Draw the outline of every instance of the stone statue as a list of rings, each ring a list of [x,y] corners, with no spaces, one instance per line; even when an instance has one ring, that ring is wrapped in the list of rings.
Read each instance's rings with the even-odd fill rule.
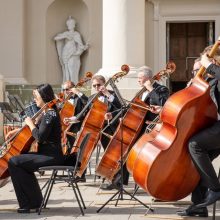
[[[62,33],[57,34],[54,38],[56,42],[56,46],[59,59],[60,63],[62,67],[63,77],[63,82],[67,81],[68,80],[72,81],[75,83],[79,82],[78,81],[79,72],[81,64],[80,57],[80,56],[84,51],[88,49],[88,44],[83,44],[81,37],[79,32],[75,31],[76,22],[70,15],[66,23],[68,29],[69,30]]]

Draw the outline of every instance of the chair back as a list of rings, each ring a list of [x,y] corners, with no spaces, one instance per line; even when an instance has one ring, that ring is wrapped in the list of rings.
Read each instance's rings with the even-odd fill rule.
[[[89,138],[91,134],[92,133],[86,133],[86,134],[83,138],[78,150],[76,160],[74,172],[74,176],[75,175],[78,168],[79,168],[79,164],[81,164],[81,160],[82,160],[83,153],[88,142]]]

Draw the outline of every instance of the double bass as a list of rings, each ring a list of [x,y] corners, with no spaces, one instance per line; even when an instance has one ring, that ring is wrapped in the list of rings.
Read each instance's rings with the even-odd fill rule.
[[[199,174],[191,159],[188,149],[188,139],[199,131],[213,124],[217,118],[217,110],[215,105],[210,96],[210,86],[204,79],[205,68],[201,67],[197,74],[193,79],[191,85],[169,97],[162,110],[160,116],[160,120],[162,123],[159,131],[154,131],[154,135],[149,139],[146,134],[140,138],[133,148],[133,155],[136,147],[138,149],[136,159],[133,163],[132,173],[135,182],[151,195],[157,199],[168,201],[173,201],[182,199],[191,193],[197,185],[200,178]],[[213,46],[209,54],[212,58],[220,44],[220,39]]]
[[[100,137],[100,132],[104,124],[104,116],[107,112],[107,108],[108,108],[107,104],[100,101],[98,99],[100,92],[98,92],[86,105],[82,111],[81,113],[76,116],[76,119],[79,119],[85,112],[88,108],[90,108],[82,124],[81,129],[74,144],[75,147],[73,147],[71,153],[73,153],[77,151],[77,146],[80,146],[82,140],[87,133],[91,133],[88,143],[86,145],[82,155],[82,160],[81,165],[77,173],[77,175],[81,177],[87,166],[87,165],[98,142]],[[124,76],[129,72],[129,67],[126,65],[122,65],[121,69],[122,71],[115,74],[105,83],[105,87],[109,84],[113,85],[115,80]]]
[[[122,151],[123,162],[125,163],[128,153],[138,137],[145,122],[144,120],[147,113],[151,108],[139,98],[147,88],[143,87],[135,96],[130,103],[127,111],[120,122],[105,151],[96,169],[96,173],[101,176],[111,181],[120,168],[121,152]],[[152,80],[158,80],[167,75],[171,74],[175,69],[175,65],[173,62],[169,62],[166,67],[166,70],[163,70],[153,76]]]

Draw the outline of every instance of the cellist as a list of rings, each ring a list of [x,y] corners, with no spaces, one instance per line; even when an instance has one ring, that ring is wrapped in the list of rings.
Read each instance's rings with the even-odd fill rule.
[[[143,88],[141,89],[145,88],[145,91],[141,94],[139,98],[148,105],[152,107],[152,111],[148,111],[145,117],[144,121],[146,122],[142,128],[141,133],[140,131],[139,137],[145,132],[147,125],[147,121],[153,121],[155,118],[159,113],[169,96],[169,91],[167,87],[160,84],[155,81],[152,80],[153,76],[153,73],[151,68],[147,66],[141,66],[137,71],[137,78],[139,85]],[[102,189],[111,190],[120,187],[120,182],[121,176],[119,171],[115,176],[112,182],[112,183],[109,184],[101,187]],[[123,167],[123,183],[124,185],[128,185],[129,174],[127,170],[125,164]],[[111,119],[112,115],[109,113],[106,117],[106,118]]]
[[[43,198],[40,187],[34,172],[38,170],[39,167],[44,166],[54,165],[58,165],[63,163],[63,156],[61,144],[61,125],[60,120],[59,113],[55,104],[52,106],[50,106],[42,112],[42,116],[38,123],[39,124],[35,124],[30,117],[25,118],[25,122],[31,131],[34,138],[38,143],[38,152],[29,152],[25,154],[14,156],[10,158],[8,164],[8,168],[15,191],[19,205],[19,207],[17,210],[18,213],[29,213],[32,211],[36,211],[40,206]],[[55,96],[52,87],[48,84],[42,84],[36,88],[33,92],[34,99],[38,107],[42,108],[47,103],[55,99]]]
[[[213,166],[212,162],[220,153],[220,144],[219,140],[220,130],[220,114],[220,80],[220,49],[218,48],[216,53],[213,58],[209,59],[206,53],[201,56],[201,65],[205,67],[207,72],[210,77],[208,81],[210,86],[210,95],[213,101],[216,105],[218,112],[218,120],[210,127],[206,128],[198,133],[191,137],[188,143],[189,152],[194,163],[200,175],[200,181],[195,189],[192,193],[191,199],[193,204],[186,209],[187,210],[179,211],[176,213],[181,216],[189,216],[208,217],[208,213],[207,206],[212,204],[220,199],[220,184]]]

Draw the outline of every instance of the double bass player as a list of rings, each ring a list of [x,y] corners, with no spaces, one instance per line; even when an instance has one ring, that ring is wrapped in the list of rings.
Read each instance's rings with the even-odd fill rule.
[[[210,87],[210,94],[211,98],[217,107],[218,117],[217,121],[211,126],[204,129],[191,137],[188,143],[189,152],[194,163],[200,175],[200,180],[194,191],[193,190],[191,199],[193,204],[186,209],[182,211],[178,211],[177,214],[181,216],[189,216],[208,217],[208,211],[207,206],[212,204],[220,199],[220,184],[213,166],[212,162],[220,153],[220,144],[219,140],[220,130],[220,81],[220,49],[218,48],[213,58],[209,58],[206,52],[201,57],[201,65],[205,67],[207,73],[211,76],[208,80]]]
[[[158,82],[154,81],[153,80],[153,73],[151,69],[147,66],[141,66],[137,71],[137,77],[139,85],[142,87],[140,96],[138,98],[142,100],[143,102],[152,107],[152,111],[148,111],[144,119],[145,123],[142,127],[139,137],[145,132],[147,125],[147,121],[153,121],[154,119],[158,114],[169,96],[169,91],[167,87],[159,84]],[[101,188],[105,190],[111,190],[115,188],[119,188],[121,183],[121,175],[119,171],[114,177],[111,183],[102,186]],[[124,185],[128,185],[129,174],[126,168],[125,164],[123,167],[123,183]],[[107,116],[110,120],[112,116],[113,115],[109,114]],[[142,90],[146,90],[142,92],[141,93]]]
[[[88,97],[78,89],[77,89],[75,85],[72,81],[68,80],[62,84],[62,89],[64,93],[65,97],[71,96],[68,100],[74,107],[74,113],[71,118],[67,118],[67,117],[63,119],[63,123],[69,126],[68,132],[70,132],[75,135],[74,136],[66,134],[67,142],[67,148],[68,146],[67,152],[65,156],[65,161],[63,162],[67,165],[74,165],[76,160],[76,153],[74,153],[70,154],[76,138],[75,138],[77,133],[80,129],[85,115],[81,117],[79,122],[71,125],[68,123],[72,120],[70,119],[79,113],[80,113],[86,104],[88,100]],[[78,182],[86,182],[86,176],[85,178],[86,170],[81,177],[76,178]]]

